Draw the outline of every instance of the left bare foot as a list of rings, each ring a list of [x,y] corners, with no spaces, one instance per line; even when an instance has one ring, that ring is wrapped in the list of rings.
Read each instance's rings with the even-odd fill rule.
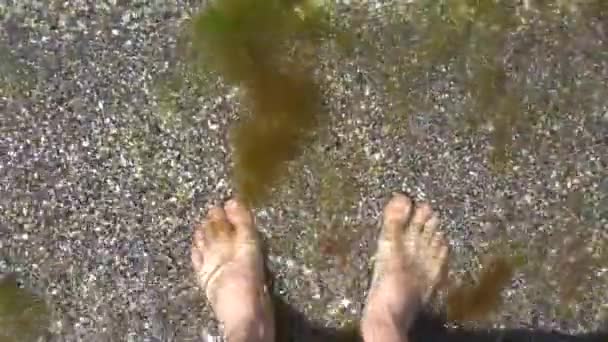
[[[265,283],[264,270],[264,262],[259,238],[251,212],[236,199],[227,202],[223,208],[219,207],[212,208],[203,222],[195,226],[191,256],[198,284],[205,293],[218,319],[224,326],[224,333],[230,342],[249,338],[253,341],[274,341],[274,320],[269,291]]]

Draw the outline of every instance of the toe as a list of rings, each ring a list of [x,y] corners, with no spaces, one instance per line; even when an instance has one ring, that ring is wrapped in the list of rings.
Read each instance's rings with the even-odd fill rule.
[[[193,241],[195,246],[201,250],[205,247],[209,248],[213,243],[215,241],[229,239],[231,236],[234,229],[226,218],[226,214],[222,208],[218,207],[213,207],[208,212],[203,222],[195,225]]]
[[[204,225],[202,224],[197,224],[195,227],[193,237],[193,244],[192,248],[203,252],[205,244],[204,231]]]
[[[248,207],[240,201],[236,199],[231,199],[226,203],[224,207],[228,221],[235,227],[237,238],[241,241],[255,240],[256,234],[253,217]]]
[[[436,252],[438,252],[442,245],[443,247],[444,243],[444,238],[442,233],[438,231],[437,231],[432,234],[432,237],[430,241],[431,248]]]
[[[443,264],[446,264],[448,259],[449,251],[449,246],[446,244],[444,243],[443,242],[439,248],[439,251],[437,255],[438,260]]]
[[[438,262],[440,266],[439,267],[439,279],[438,281],[439,285],[444,285],[448,278],[448,263],[449,251],[449,247],[447,244],[443,243],[440,247],[437,257]]]
[[[432,257],[433,261],[436,265],[436,268],[441,271],[438,273],[443,273],[443,271],[447,269],[447,265],[449,253],[449,247],[444,238],[443,234],[439,232],[436,232],[433,237],[431,243]]]
[[[413,217],[409,226],[409,230],[413,233],[421,233],[424,226],[430,219],[433,213],[431,208],[428,203],[423,203],[418,206],[415,210]]]
[[[423,232],[423,239],[424,239],[426,243],[430,243],[436,232],[439,225],[439,219],[437,215],[433,214],[429,220],[424,223]]]
[[[202,251],[197,248],[197,247],[193,245],[191,251],[191,259],[194,271],[197,273],[201,272],[203,269],[204,261]]]
[[[204,226],[204,232],[203,236],[205,240],[205,244],[209,245],[215,241],[222,241],[231,240],[234,235],[234,228],[229,222],[225,220],[219,221],[213,220],[209,220]]]
[[[223,221],[227,219],[224,209],[218,206],[215,206],[208,211],[206,218],[209,221]]]
[[[390,241],[398,240],[410,215],[412,205],[411,201],[407,196],[400,194],[395,194],[385,207],[384,212],[383,234],[383,238]]]

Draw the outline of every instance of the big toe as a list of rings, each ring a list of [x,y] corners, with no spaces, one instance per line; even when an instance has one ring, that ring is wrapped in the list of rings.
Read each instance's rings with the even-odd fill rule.
[[[208,247],[216,241],[229,241],[233,239],[235,234],[235,227],[229,222],[227,213],[221,207],[215,207],[210,209],[206,218],[200,228],[195,231],[195,238],[202,235],[203,241]]]
[[[256,231],[254,225],[254,221],[253,216],[249,208],[241,201],[237,199],[232,199],[227,201],[224,207],[227,219],[234,227],[236,231],[237,237],[240,241],[255,240]]]
[[[222,208],[218,207],[214,207],[208,211],[207,215],[202,221],[198,222],[194,225],[193,241],[193,248],[201,252],[210,246],[211,243],[221,235],[225,235],[230,228],[227,224],[226,214]]]
[[[203,266],[203,257],[209,250],[214,248],[214,242],[223,238],[225,239],[230,237],[233,229],[228,222],[223,208],[219,207],[214,207],[208,211],[205,218],[202,221],[195,224],[192,240],[191,256],[194,267],[196,271],[201,270]]]
[[[384,209],[383,236],[385,240],[397,240],[406,224],[411,214],[412,202],[408,197],[402,194],[395,194],[387,204]]]

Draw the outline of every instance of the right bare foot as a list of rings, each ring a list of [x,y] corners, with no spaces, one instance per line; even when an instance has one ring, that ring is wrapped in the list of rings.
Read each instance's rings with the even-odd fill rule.
[[[402,337],[394,339],[376,331],[379,326],[388,326],[408,329],[419,308],[427,303],[437,288],[445,279],[447,273],[448,247],[441,233],[437,230],[439,221],[428,204],[422,204],[414,208],[411,200],[404,195],[396,194],[385,207],[383,227],[378,242],[377,251],[375,255],[374,273],[362,323],[364,337],[369,336],[365,341],[378,340],[401,340],[404,332],[398,334]]]

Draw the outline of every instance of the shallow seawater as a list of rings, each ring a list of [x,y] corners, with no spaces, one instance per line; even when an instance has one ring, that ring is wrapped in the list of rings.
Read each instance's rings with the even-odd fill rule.
[[[192,97],[187,106],[199,105],[191,85],[223,91],[230,87],[238,89],[231,105],[238,109],[225,140],[234,192],[257,209],[268,209],[274,216],[265,227],[274,253],[289,255],[317,275],[318,300],[300,286],[295,279],[281,279],[297,301],[293,305],[276,298],[281,340],[293,340],[305,308],[317,320],[329,317],[327,296],[344,295],[343,301],[363,302],[368,250],[372,246],[380,200],[393,190],[409,187],[417,196],[433,201],[447,221],[446,233],[454,247],[453,273],[438,315],[452,325],[472,327],[517,327],[525,321],[534,328],[548,326],[579,331],[608,321],[606,293],[608,259],[606,157],[607,123],[605,85],[608,74],[608,2],[601,0],[579,1],[458,1],[390,2],[382,6],[299,0],[221,0],[205,7],[188,23],[188,48],[179,61],[194,67],[176,75],[168,110],[178,111],[180,97]],[[48,331],[52,311],[43,300],[10,277],[0,279],[0,339],[29,340]],[[171,178],[156,179],[153,170],[148,174],[158,188],[142,187],[179,208],[177,216],[192,209],[194,189],[175,190]],[[347,327],[325,335],[323,323],[311,330],[331,341],[359,340],[356,319],[361,302],[352,312],[338,311],[330,325]],[[27,82],[0,76],[0,101],[24,90]],[[175,139],[166,147],[160,139],[140,140],[184,158],[199,151],[193,146],[207,142],[188,141],[188,149],[172,150]],[[152,119],[144,117],[133,136],[155,126]],[[115,208],[105,202],[103,209],[113,218]],[[111,142],[117,130],[112,129],[102,138]],[[170,173],[179,179],[191,171]],[[214,191],[211,184],[198,194]],[[202,124],[193,119],[183,126]],[[174,275],[173,265],[165,273]]]
[[[332,5],[324,7],[296,1],[270,1],[258,9],[247,1],[227,1],[197,17],[195,39],[206,40],[207,53],[220,76],[245,88],[242,117],[233,132],[233,143],[235,164],[234,175],[238,193],[253,203],[260,203],[288,174],[288,163],[300,158],[303,150],[315,142],[309,138],[317,130],[322,130],[320,116],[326,115],[322,97],[324,84],[315,80],[315,59],[304,61],[299,54],[302,45],[319,51],[334,39],[339,44],[345,41],[364,58],[382,55],[389,61],[390,54],[406,53],[405,57],[393,59],[394,64],[371,60],[371,74],[381,74],[391,70],[414,71],[410,80],[403,74],[389,79],[386,89],[408,89],[422,70],[432,73],[435,65],[445,65],[453,70],[465,96],[467,106],[461,130],[480,130],[490,127],[492,169],[499,174],[509,167],[514,135],[534,130],[535,125],[551,110],[545,102],[533,100],[547,90],[539,89],[528,80],[523,64],[529,56],[513,47],[513,36],[527,42],[527,35],[541,39],[561,41],[577,38],[565,31],[548,37],[537,37],[535,30],[544,27],[553,27],[562,21],[574,26],[573,31],[584,24],[580,19],[591,16],[601,17],[607,13],[600,0],[571,7],[560,7],[559,2],[544,2],[530,12],[509,2],[481,2],[465,1],[457,4],[432,1],[424,5],[385,6],[376,11],[363,6],[353,5],[345,11],[346,17],[341,19]],[[514,257],[498,257],[478,275],[475,284],[457,286],[449,291],[447,310],[453,320],[480,319],[498,309],[502,290],[510,284],[522,252],[518,251]],[[302,9],[311,11],[314,19],[322,18],[327,20],[303,20]],[[399,102],[400,94],[388,92],[389,99]],[[382,39],[393,39],[394,46],[382,46]],[[562,91],[570,91],[569,80],[563,79]],[[372,38],[378,31],[386,36],[376,41]],[[340,250],[335,240],[327,250]],[[340,27],[337,22],[349,22],[353,27]],[[501,58],[506,50],[512,53],[508,58]],[[346,56],[327,56],[327,58],[350,58]],[[560,70],[567,72],[567,65],[560,65]],[[418,104],[423,99],[407,99]],[[401,31],[416,37],[403,37]],[[414,97],[425,90],[411,92]],[[405,50],[397,44],[409,44]],[[319,40],[318,32],[324,33]]]

